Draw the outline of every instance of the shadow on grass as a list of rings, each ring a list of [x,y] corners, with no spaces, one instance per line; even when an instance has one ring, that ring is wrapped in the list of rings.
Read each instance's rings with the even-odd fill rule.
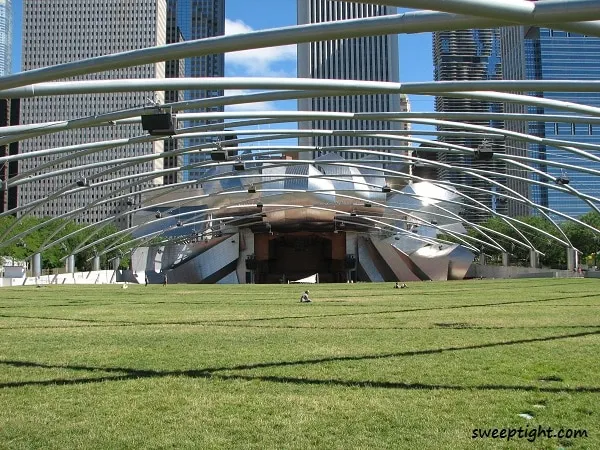
[[[100,323],[105,323],[108,321],[104,321],[96,319],[81,319],[65,318],[61,318],[42,316],[37,316],[15,315],[10,315],[0,314],[0,318],[14,318],[27,319],[50,320],[62,321],[73,322]]]
[[[86,378],[21,381],[0,383],[0,388],[15,388],[29,386],[50,386],[82,384],[175,376],[206,379],[215,378],[229,380],[259,380],[268,382],[367,387],[398,389],[440,389],[463,390],[504,390],[554,392],[585,392],[600,393],[600,387],[549,387],[527,386],[483,385],[475,386],[413,384],[409,383],[372,381],[328,379],[313,379],[259,375],[223,374],[218,372],[224,372],[270,368],[315,365],[332,362],[359,361],[438,354],[457,351],[481,349],[539,342],[544,342],[597,335],[600,335],[600,330],[563,335],[497,342],[459,347],[450,347],[371,355],[340,356],[303,360],[267,362],[223,367],[176,371],[164,371],[115,367],[97,367],[81,365],[56,365],[26,361],[8,360],[0,360],[0,365],[17,367],[51,369],[64,369],[77,371],[115,373],[120,375]]]
[[[383,331],[388,330],[466,330],[536,330],[553,329],[557,330],[588,329],[600,329],[600,325],[551,325],[529,326],[476,326],[478,325],[454,327],[449,326],[445,327],[437,325],[425,327],[411,326],[391,326],[387,327],[367,326],[337,326],[333,327],[325,326],[317,326],[309,325],[305,326],[283,325],[263,325],[241,324],[217,324],[218,327],[247,328],[270,329],[326,330],[330,331],[343,330],[379,330]]]
[[[18,318],[48,320],[80,322],[103,324],[109,324],[106,326],[141,326],[164,325],[210,325],[246,322],[255,322],[294,319],[313,319],[333,317],[344,317],[374,315],[391,314],[411,312],[441,311],[446,310],[491,307],[510,305],[519,305],[534,304],[553,301],[579,299],[593,297],[597,297],[599,294],[587,294],[580,296],[573,296],[542,299],[477,304],[459,305],[452,305],[440,307],[418,308],[407,308],[392,310],[368,311],[327,314],[315,314],[296,316],[286,316],[264,317],[237,319],[227,319],[195,321],[140,322],[91,319],[80,319],[40,316],[10,315],[0,314],[0,317],[9,318]],[[295,301],[290,306],[299,302]],[[329,306],[325,302],[324,306]]]
[[[298,316],[268,317],[239,319],[225,319],[217,321],[213,321],[213,323],[226,322],[228,323],[241,322],[264,321],[290,319],[306,319],[332,317],[361,316],[366,315],[375,315],[414,312],[441,311],[446,310],[463,309],[485,307],[491,307],[508,305],[540,303],[554,301],[576,299],[591,297],[598,297],[598,294],[590,294],[581,296],[560,297],[545,299],[514,301],[491,303],[459,305],[452,305],[440,307],[418,308],[406,308],[394,310],[368,311],[331,314],[325,314]]]
[[[189,305],[223,305],[223,301],[212,301],[191,301],[187,302],[181,301],[167,301],[145,302],[123,301],[108,303],[98,303],[92,302],[82,303],[78,302],[63,304],[44,304],[42,308],[54,308],[58,307],[62,308],[83,307],[116,306],[120,307],[127,306],[136,306],[141,305],[145,306],[160,305],[172,305],[176,304]],[[26,305],[20,305],[0,306],[0,309],[15,309],[32,308],[31,303]],[[247,305],[256,306],[256,302],[249,301],[243,302],[235,302],[235,306],[242,305]],[[269,303],[269,305],[284,305],[290,303]],[[1,317],[14,317],[12,316],[0,316]]]
[[[356,330],[391,331],[407,330],[420,331],[433,330],[440,331],[447,330],[451,331],[462,330],[571,330],[600,329],[600,325],[550,325],[528,326],[482,326],[441,327],[437,325],[431,326],[340,326],[298,325],[261,325],[255,324],[199,322],[188,321],[190,322],[154,322],[141,324],[139,323],[119,323],[113,324],[109,323],[62,325],[41,325],[19,326],[8,326],[0,327],[0,332],[4,330],[54,329],[104,328],[136,327],[141,326],[200,326],[209,328],[212,327],[261,329],[268,330],[325,330],[333,332],[338,331]]]

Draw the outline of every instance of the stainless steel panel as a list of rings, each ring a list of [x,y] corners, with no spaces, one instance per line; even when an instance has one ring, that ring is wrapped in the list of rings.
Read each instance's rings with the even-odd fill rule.
[[[396,277],[396,281],[420,281],[420,279],[411,269],[407,263],[408,256],[394,247],[391,242],[394,238],[383,239],[379,239],[373,236],[372,240],[373,244],[387,264],[394,273]]]
[[[371,243],[367,238],[363,236],[358,236],[358,260],[357,262],[371,282],[381,282],[385,281],[383,275],[378,270],[374,261],[372,253],[370,249]]]
[[[449,256],[453,248],[441,246],[441,250],[438,246],[429,245],[424,247],[422,247],[409,255],[411,259],[431,280],[442,281],[447,280],[448,274],[448,268]]]
[[[464,247],[459,245],[455,245],[450,255],[448,278],[453,280],[464,279],[471,266],[475,256],[473,253]]]

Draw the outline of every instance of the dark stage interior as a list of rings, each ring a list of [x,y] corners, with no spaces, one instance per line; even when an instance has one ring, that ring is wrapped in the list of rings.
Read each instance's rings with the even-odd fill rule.
[[[317,274],[320,282],[346,282],[346,274],[344,262],[346,250],[345,233],[323,232],[292,232],[290,233],[255,233],[255,252],[257,265],[255,277],[255,283],[285,283]]]

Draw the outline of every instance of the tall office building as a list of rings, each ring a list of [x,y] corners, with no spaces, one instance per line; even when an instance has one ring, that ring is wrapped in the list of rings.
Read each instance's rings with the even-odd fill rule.
[[[0,0],[0,76],[4,76],[11,73],[12,35],[12,7],[11,0]],[[0,213],[17,207],[17,187],[12,187],[8,189],[3,189],[3,183],[9,178],[18,175],[18,162],[12,162],[4,164],[0,164]],[[19,113],[20,103],[19,99],[7,100],[2,99],[0,102],[0,126],[19,125]],[[19,145],[17,141],[8,145],[0,146],[0,156],[16,155],[18,152]]]
[[[12,5],[11,0],[0,0],[0,76],[4,76],[11,73],[12,53]]]
[[[18,200],[18,187],[14,186],[5,189],[5,183],[8,179],[18,175],[18,161],[11,161],[0,164],[0,213],[16,208]],[[14,99],[8,100],[0,99],[0,127],[10,126],[19,124],[19,119],[20,99]],[[0,145],[0,157],[16,155],[19,153],[19,142],[13,142],[8,145]]]
[[[186,41],[223,35],[225,31],[225,0],[167,0],[168,6],[168,14],[167,25],[168,35],[167,39],[168,43],[182,40]],[[184,77],[224,77],[224,54],[213,54],[208,55],[188,58],[184,60]],[[210,90],[189,90],[184,92],[184,100],[200,99],[221,96],[225,93],[220,88]],[[185,155],[182,157],[185,165],[198,163],[205,160],[206,155],[196,154]],[[199,168],[183,172],[183,180],[197,179],[202,176],[203,171]],[[214,139],[191,138],[185,140],[184,145],[189,146],[199,145],[207,142],[214,141]],[[223,112],[222,105],[193,111]],[[186,122],[185,126],[196,126],[209,123],[205,121]],[[210,123],[218,123],[214,121]]]
[[[176,3],[169,3],[167,13],[167,32],[166,43],[170,44],[183,42],[185,40],[182,33],[176,23],[175,10]],[[165,62],[165,78],[180,78],[185,77],[185,59],[180,59],[176,60],[170,60]],[[180,102],[184,101],[184,90],[171,90],[165,92],[165,103],[167,104]],[[181,153],[177,155],[165,157],[163,161],[164,168],[168,169],[182,166],[184,157]],[[183,175],[181,171],[166,173],[163,179],[164,184],[174,184],[183,181]],[[169,152],[174,151],[183,146],[183,141],[179,139],[168,139],[164,141],[164,151]]]
[[[525,69],[525,55],[523,34],[525,27],[501,27],[501,50],[503,79],[510,80],[526,80]],[[526,180],[529,176],[529,171],[520,166],[507,163],[506,168],[506,186],[529,200],[532,194],[530,185]],[[505,142],[506,154],[525,158],[528,154],[528,144],[522,140],[515,139],[509,136]],[[510,199],[508,203],[508,214],[512,217],[528,215],[532,213],[529,207],[521,202]],[[529,133],[529,123],[519,120],[507,120],[504,124],[506,130],[523,134]],[[523,114],[527,112],[528,107],[522,104],[512,103],[504,103],[504,112],[514,114]]]
[[[102,0],[54,0],[50,2],[35,0],[23,0],[23,38],[22,67],[24,71],[103,55],[166,44],[166,0]],[[92,116],[148,104],[148,99],[164,100],[164,92],[140,92],[109,94],[73,95],[24,99],[21,108],[21,123],[30,124]],[[79,179],[88,178],[110,167],[110,160],[163,152],[163,141],[112,148],[53,164],[53,170],[92,163],[105,163],[102,167],[65,174],[25,184],[20,188],[19,205],[31,203],[73,184]],[[52,134],[22,141],[21,153],[98,141],[112,140],[146,134],[138,124],[82,129]],[[40,216],[55,216],[92,203],[109,194],[131,194],[134,202],[138,201],[135,193],[143,188],[163,183],[162,176],[133,187],[128,181],[81,190],[75,194],[49,201],[31,213]],[[82,76],[75,79],[164,78],[166,65],[162,62]],[[130,200],[105,203],[93,208],[88,213],[79,216],[78,222],[93,223],[111,214],[134,206]],[[92,186],[95,182],[149,172],[162,168],[162,159],[156,159],[93,179]],[[56,157],[46,156],[21,160],[20,173],[32,171],[39,172]],[[127,226],[124,220],[118,226]]]
[[[600,57],[600,38],[546,28],[530,27],[511,27],[503,30],[503,52],[512,57],[505,62],[504,72],[506,79],[548,80],[596,80],[600,78],[600,67],[597,62]],[[556,122],[514,122],[510,129],[525,130],[536,136],[586,144],[600,144],[600,126],[582,123]],[[534,183],[531,188],[531,200],[540,205],[551,208],[573,217],[577,217],[591,210],[589,205],[569,194]],[[572,164],[600,170],[600,164],[578,156],[566,150],[542,144],[530,143],[520,145],[520,153],[544,161]],[[559,168],[539,162],[535,168],[562,180],[569,180],[569,185],[585,194],[600,197],[600,189],[593,175],[571,171],[564,172]],[[579,103],[600,108],[600,93],[576,93],[546,92],[531,94],[548,99]],[[516,112],[526,112],[538,114],[570,114],[553,108],[530,106],[516,107]],[[539,173],[531,172],[530,177],[533,181],[549,180]]]
[[[502,78],[500,35],[499,29],[473,29],[465,30],[434,32],[433,37],[434,80],[439,81],[493,80]],[[459,185],[459,190],[463,190],[478,202],[493,210],[502,213],[507,213],[507,202],[501,197],[494,195],[500,190],[495,185],[463,172],[448,170],[439,170],[439,179]],[[446,97],[436,97],[435,106],[437,112],[502,112],[503,104],[489,101]],[[445,153],[441,153],[438,160],[457,166],[486,170],[486,176],[500,183],[505,184],[505,166],[497,161],[477,160],[469,156]],[[504,153],[504,144],[500,141],[491,140],[487,141],[477,137],[441,136],[438,141],[467,147],[474,150],[491,148],[496,153]],[[467,220],[477,223],[487,220],[492,214],[479,210],[470,209],[464,214]],[[467,123],[502,128],[504,123],[497,121],[472,120]],[[441,126],[440,131],[456,130],[456,128]],[[486,193],[477,189],[486,189],[493,193]]]
[[[398,39],[396,35],[389,35],[316,42],[298,45],[297,65],[298,77],[303,78],[364,80],[371,81],[399,82],[399,66]],[[302,111],[362,112],[394,112],[407,111],[409,107],[407,98],[400,95],[371,94],[303,99],[298,100],[298,109]],[[307,24],[396,14],[396,7],[375,5],[333,0],[297,0],[297,14],[298,24]],[[300,145],[315,146],[320,148],[313,153],[316,158],[326,151],[326,147],[337,146],[351,146],[362,147],[403,145],[404,141],[339,135],[337,136],[322,136],[300,139]],[[384,134],[386,130],[408,129],[407,123],[378,121],[328,120],[318,120],[299,123],[299,129],[340,130],[377,130]],[[360,158],[362,154],[350,151],[339,154],[347,159]]]

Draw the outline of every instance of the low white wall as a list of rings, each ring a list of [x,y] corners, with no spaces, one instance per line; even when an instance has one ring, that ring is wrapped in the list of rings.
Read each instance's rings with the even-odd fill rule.
[[[115,271],[109,270],[80,272],[51,275],[45,275],[38,277],[16,278],[4,278],[0,279],[0,286],[21,286],[42,285],[57,284],[55,285],[68,284],[112,284],[116,283]]]
[[[472,264],[467,274],[467,277],[497,278],[501,279],[516,278],[564,278],[581,277],[582,275],[572,271],[543,268],[543,269],[514,266],[499,266]]]

